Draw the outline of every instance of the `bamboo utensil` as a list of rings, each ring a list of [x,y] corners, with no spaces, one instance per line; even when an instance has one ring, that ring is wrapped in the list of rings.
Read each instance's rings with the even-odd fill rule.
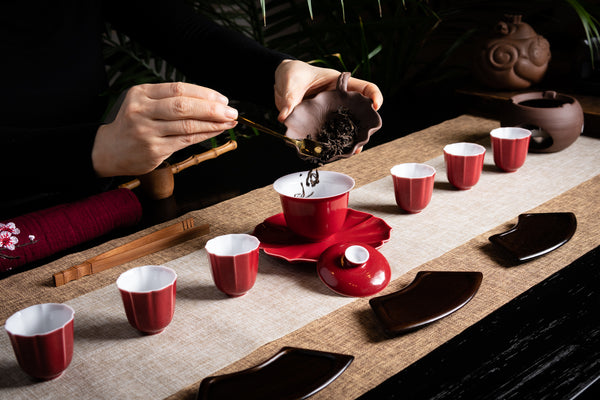
[[[91,258],[80,264],[60,272],[54,274],[54,282],[57,287],[82,277],[103,271],[110,268],[136,259],[149,254],[156,252],[197,237],[207,234],[209,231],[209,225],[205,224],[195,227],[193,218],[189,218],[115,248],[99,255]]]
[[[174,165],[164,162],[154,170],[131,181],[124,183],[119,186],[121,188],[133,189],[141,185],[142,190],[150,197],[154,199],[163,199],[171,196],[174,189],[174,174],[175,174],[187,168],[201,163],[207,160],[215,158],[227,152],[237,148],[237,141],[231,140],[225,144],[207,151],[203,153],[194,155]]]

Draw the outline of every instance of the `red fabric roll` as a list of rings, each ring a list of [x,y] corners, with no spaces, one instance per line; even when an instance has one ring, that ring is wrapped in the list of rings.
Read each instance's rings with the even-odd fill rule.
[[[57,206],[23,215],[0,223],[0,272],[4,272],[43,258],[98,237],[118,228],[122,228],[135,225],[140,221],[142,214],[142,208],[140,202],[132,191],[128,189],[115,189],[75,202]]]

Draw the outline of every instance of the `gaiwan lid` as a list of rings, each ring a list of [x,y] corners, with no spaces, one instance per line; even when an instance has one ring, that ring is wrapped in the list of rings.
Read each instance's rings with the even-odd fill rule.
[[[317,271],[320,278],[330,289],[339,294],[354,297],[362,297],[374,295],[384,289],[389,283],[391,276],[391,271],[388,261],[380,252],[370,245],[359,243],[338,243],[326,249],[321,255],[317,263]]]

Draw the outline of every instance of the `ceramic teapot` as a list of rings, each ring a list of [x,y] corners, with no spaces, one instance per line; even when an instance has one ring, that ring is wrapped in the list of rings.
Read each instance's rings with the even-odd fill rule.
[[[541,81],[545,74],[551,57],[549,42],[543,37],[537,34],[529,24],[522,22],[522,15],[505,15],[505,19],[496,24],[493,35],[480,49],[476,55],[474,66],[474,72],[476,77],[482,84],[495,89],[515,90],[528,88],[533,84]]]
[[[584,126],[584,115],[580,103],[573,97],[552,91],[532,92],[519,94],[511,97],[509,106],[501,119],[501,126],[517,126],[532,130],[532,135],[529,146],[529,151],[546,153],[560,151],[571,145],[582,133]]]

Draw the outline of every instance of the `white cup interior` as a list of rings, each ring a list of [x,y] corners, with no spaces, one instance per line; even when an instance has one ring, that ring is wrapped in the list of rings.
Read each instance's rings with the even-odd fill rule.
[[[516,127],[503,127],[494,129],[490,132],[491,136],[496,138],[503,139],[522,139],[528,137],[532,135],[531,131],[524,128]]]
[[[298,197],[303,191],[303,187],[306,194],[310,193],[310,197],[304,196],[309,199],[333,197],[350,191],[354,187],[355,183],[354,179],[347,175],[332,171],[319,171],[319,183],[313,186],[306,187],[306,179],[309,171],[304,171],[286,175],[276,180],[273,185],[275,191],[282,195],[290,197]]]
[[[27,336],[44,335],[62,328],[74,318],[74,310],[69,306],[63,304],[53,303],[45,303],[31,306],[22,310],[17,312],[7,319],[5,325],[5,329],[12,334],[22,336]]]
[[[404,163],[393,166],[390,171],[392,175],[402,178],[423,178],[433,176],[436,172],[434,168],[426,164],[414,163]]]
[[[465,142],[458,142],[460,143],[455,143],[444,146],[444,152],[452,155],[463,156],[475,156],[483,154],[486,148],[478,144]]]
[[[135,293],[142,293],[160,290],[174,283],[177,277],[176,272],[172,269],[167,267],[156,265],[148,265],[130,269],[119,276],[116,283],[118,288],[125,291]]]
[[[367,262],[369,258],[369,251],[365,248],[361,246],[357,245],[352,245],[345,249],[344,256],[349,263],[357,265],[361,265]]]
[[[208,253],[219,256],[234,256],[250,252],[258,248],[261,242],[254,236],[246,234],[227,234],[210,239],[206,244],[205,248]]]

